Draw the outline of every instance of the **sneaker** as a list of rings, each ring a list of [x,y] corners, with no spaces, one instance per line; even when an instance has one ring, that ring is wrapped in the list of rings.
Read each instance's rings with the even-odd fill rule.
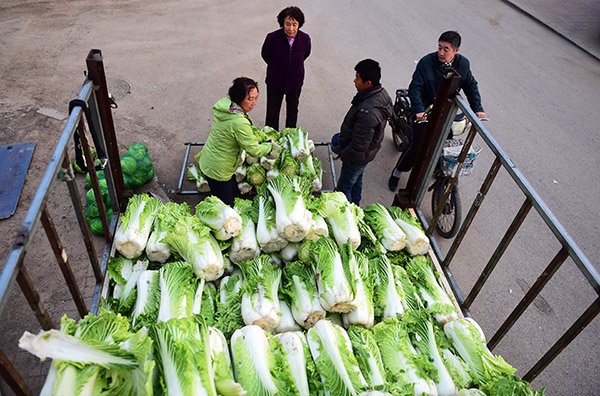
[[[390,191],[394,192],[397,190],[399,181],[399,178],[392,175],[392,177],[391,175],[388,182],[388,186],[390,190]]]

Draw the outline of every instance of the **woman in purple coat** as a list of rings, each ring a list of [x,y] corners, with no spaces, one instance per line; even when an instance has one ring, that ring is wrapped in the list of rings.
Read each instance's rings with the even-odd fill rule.
[[[304,15],[300,9],[294,6],[285,8],[278,14],[277,19],[281,28],[268,34],[262,46],[261,55],[263,59],[267,64],[266,80],[267,92],[267,105],[265,125],[269,126],[279,131],[279,116],[283,97],[286,96],[286,118],[285,127],[295,128],[297,123],[298,104],[305,73],[304,66],[304,61],[311,53],[311,43],[310,36],[300,30],[304,23]]]

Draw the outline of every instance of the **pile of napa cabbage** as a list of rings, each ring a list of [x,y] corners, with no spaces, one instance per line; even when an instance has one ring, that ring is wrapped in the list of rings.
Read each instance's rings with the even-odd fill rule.
[[[515,369],[488,350],[483,332],[474,320],[462,318],[451,295],[444,290],[428,255],[429,241],[417,221],[406,211],[373,203],[364,209],[349,203],[340,192],[311,195],[311,183],[303,177],[282,174],[260,187],[253,201],[237,199],[233,208],[210,196],[192,209],[186,204],[165,203],[145,195],[132,196],[115,236],[116,254],[108,264],[109,291],[103,296],[99,315],[89,315],[77,323],[64,317],[60,330],[43,331],[36,335],[25,332],[19,346],[43,359],[52,358],[53,364],[42,394],[111,395],[195,394],[206,395],[346,395],[373,394],[396,395],[544,395],[514,375]]]

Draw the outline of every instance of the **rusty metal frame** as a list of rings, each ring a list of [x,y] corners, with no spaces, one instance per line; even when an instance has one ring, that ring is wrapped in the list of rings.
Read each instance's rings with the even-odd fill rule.
[[[491,350],[499,343],[555,274],[567,258],[571,258],[598,296],[584,312],[527,373],[523,378],[531,382],[555,359],[600,312],[600,275],[533,188],[472,111],[467,101],[459,95],[449,94],[449,80],[445,79],[435,101],[445,105],[440,107],[437,116],[443,118],[436,123],[436,130],[428,130],[430,135],[437,137],[438,141],[428,140],[423,142],[430,147],[423,149],[423,162],[418,165],[412,184],[407,184],[407,191],[399,192],[394,199],[393,205],[415,208],[415,212],[423,224],[432,242],[432,248],[438,259],[460,307],[466,316],[471,316],[469,308],[480,292],[531,209],[535,210],[561,245],[560,249],[519,303],[488,342],[488,346]],[[494,156],[494,160],[447,254],[443,254],[432,234],[439,214],[434,214],[432,221],[428,222],[420,208],[424,193],[440,154],[440,149],[447,132],[447,126],[455,117],[458,108],[471,120],[473,127],[464,146],[453,174],[458,175],[462,166],[464,158],[475,136],[479,136],[491,151]],[[450,270],[452,261],[500,169],[504,169],[525,196],[525,200],[473,287],[465,299]],[[442,208],[449,195],[449,190],[454,182],[452,177],[440,204]]]
[[[24,259],[41,222],[80,317],[97,311],[114,233],[118,222],[120,207],[125,195],[121,186],[123,182],[106,84],[100,50],[91,50],[87,60],[89,79],[85,79],[78,97],[72,104],[70,114],[33,199],[0,275],[0,315],[4,309],[16,280],[43,330],[57,328],[45,307],[24,264]],[[66,182],[96,281],[90,309],[86,305],[70,265],[67,253],[64,248],[46,205],[50,193],[57,179]],[[76,183],[68,152],[75,133],[79,134],[90,175],[91,182],[99,208],[105,233],[105,243],[101,261],[97,256],[91,231],[85,219],[84,208]],[[101,151],[107,153],[104,169],[113,211],[112,216],[109,220],[101,196],[101,192],[93,162],[86,123],[94,141],[101,146]],[[0,348],[0,375],[16,395],[31,395],[29,387]]]

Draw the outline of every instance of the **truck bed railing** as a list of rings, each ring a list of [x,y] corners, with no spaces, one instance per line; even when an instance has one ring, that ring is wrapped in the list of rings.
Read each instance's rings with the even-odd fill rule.
[[[122,187],[123,182],[112,122],[112,116],[107,120],[106,114],[110,114],[110,107],[100,51],[92,50],[88,57],[88,78],[84,82],[78,97],[71,104],[69,117],[53,153],[0,275],[0,315],[5,310],[15,279],[42,328],[46,330],[58,327],[51,318],[24,264],[27,251],[34,247],[32,241],[41,223],[80,317],[84,317],[89,312],[95,312],[98,307],[112,241],[119,217],[120,202],[123,198],[123,188],[119,189],[119,180]],[[95,280],[94,292],[89,309],[84,299],[69,260],[69,256],[62,243],[47,206],[48,200],[57,179],[64,181],[67,186]],[[68,151],[75,134],[79,135],[82,150],[87,164],[94,164],[88,131],[97,147],[95,151],[106,153],[107,158],[102,159],[103,167],[111,200],[113,215],[109,220],[102,198],[96,170],[93,166],[88,166],[91,184],[98,204],[105,236],[102,257],[98,257],[92,234],[85,218],[85,193],[83,200],[78,188]],[[16,395],[31,395],[32,393],[23,378],[2,350],[0,350],[0,375]],[[40,264],[49,265],[45,262]]]
[[[572,259],[581,273],[595,292],[597,296],[582,314],[523,377],[526,381],[533,381],[577,336],[600,312],[600,275],[524,176],[503,150],[471,109],[468,102],[458,94],[454,94],[460,76],[454,70],[450,70],[440,88],[430,117],[432,121],[428,124],[424,140],[406,188],[397,193],[393,205],[413,207],[431,239],[434,251],[438,258],[459,304],[465,315],[470,316],[469,309],[497,266],[500,260],[532,208],[535,210],[560,244],[560,248],[535,282],[488,342],[488,347],[492,349],[496,347],[556,273],[567,258]],[[421,205],[436,164],[441,154],[443,142],[459,109],[465,114],[473,126],[466,139],[455,169],[439,207],[443,208],[475,137],[479,136],[494,156],[494,160],[448,252],[444,255],[432,235],[437,219],[435,215],[429,223],[421,209]],[[518,188],[525,195],[525,200],[470,291],[465,298],[450,270],[453,260],[500,169],[504,169]]]

